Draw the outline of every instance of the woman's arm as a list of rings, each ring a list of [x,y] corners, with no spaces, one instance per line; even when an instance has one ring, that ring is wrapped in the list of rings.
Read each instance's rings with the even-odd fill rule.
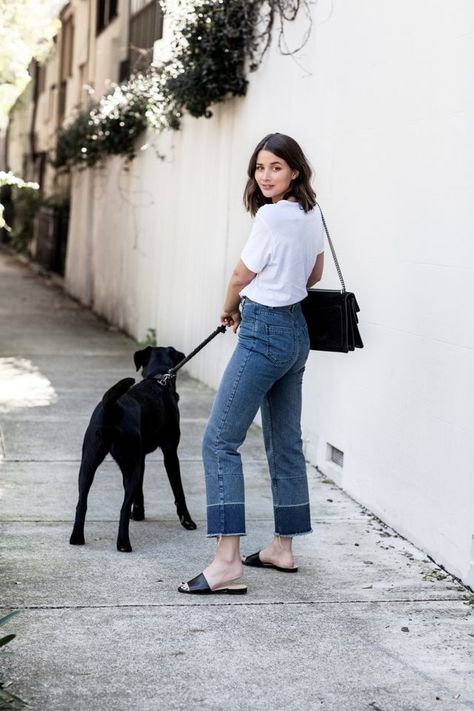
[[[307,288],[309,288],[321,280],[323,272],[324,262],[324,251],[318,255],[314,266],[306,284]]]
[[[221,315],[221,323],[233,329],[234,333],[236,332],[241,320],[239,308],[240,299],[239,292],[256,277],[256,273],[249,270],[241,259],[234,270],[228,285],[226,296]]]

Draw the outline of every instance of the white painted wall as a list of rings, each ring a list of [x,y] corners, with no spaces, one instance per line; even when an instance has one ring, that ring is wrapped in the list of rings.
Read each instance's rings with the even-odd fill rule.
[[[189,351],[216,326],[227,280],[252,224],[241,203],[248,158],[260,137],[275,130],[293,135],[300,142],[316,169],[316,186],[336,247],[348,288],[355,291],[361,307],[361,329],[366,349],[349,354],[311,353],[305,380],[304,435],[308,458],[358,500],[469,584],[474,586],[474,480],[474,318],[470,293],[473,271],[474,109],[470,70],[473,59],[474,4],[469,0],[378,3],[374,0],[322,0],[314,6],[311,41],[294,59],[281,56],[274,46],[259,71],[251,76],[248,97],[217,106],[212,120],[186,118],[181,133],[159,137],[159,146],[167,158],[160,162],[151,149],[140,154],[126,173],[117,158],[105,170],[75,175],[67,279],[70,291],[140,339],[149,327],[157,328],[159,342]],[[216,387],[236,340],[230,332],[216,340],[188,366],[191,374]],[[344,465],[341,470],[327,460],[327,442],[344,451]],[[337,277],[327,249],[327,268],[321,287],[337,287]],[[287,34],[294,47],[306,26],[303,15]]]
[[[31,140],[30,136],[32,112],[32,95],[31,84],[28,84],[16,102],[14,115],[10,117],[9,121],[8,132],[6,138],[6,149],[5,164],[1,165],[0,170],[4,170],[9,169],[17,176],[25,180],[33,179],[34,176],[28,175],[28,166],[26,162],[26,158]]]
[[[91,39],[90,46],[92,47],[90,60],[91,64],[89,71],[98,98],[111,88],[111,84],[119,81],[119,63],[126,58],[128,53],[128,36],[129,0],[119,0],[117,17],[98,35],[94,38],[97,21],[97,9],[98,3],[89,1],[91,8]]]

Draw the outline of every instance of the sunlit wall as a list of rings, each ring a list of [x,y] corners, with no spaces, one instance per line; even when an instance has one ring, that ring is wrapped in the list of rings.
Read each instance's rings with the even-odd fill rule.
[[[74,175],[67,285],[71,292],[137,337],[156,327],[159,343],[189,351],[217,325],[225,286],[252,224],[241,202],[248,158],[259,138],[271,131],[287,132],[299,140],[315,168],[317,192],[333,237],[348,288],[355,291],[361,307],[361,329],[366,349],[348,355],[311,353],[304,386],[304,438],[308,459],[384,520],[470,584],[474,584],[473,552],[474,488],[471,472],[474,459],[474,356],[474,320],[470,294],[473,257],[473,132],[474,95],[471,89],[474,5],[468,2],[389,2],[324,0],[314,5],[311,40],[295,58],[281,56],[274,46],[259,71],[250,77],[248,96],[216,107],[212,120],[187,118],[180,133],[160,137],[159,148],[167,157],[160,161],[152,149],[140,153],[126,173],[117,158],[105,170]],[[236,340],[230,333],[220,337],[188,366],[191,374],[216,387]],[[321,286],[338,287],[337,277],[327,249],[326,272]],[[295,46],[307,27],[303,15],[290,29],[288,40]],[[343,453],[343,465],[333,462],[335,449]]]

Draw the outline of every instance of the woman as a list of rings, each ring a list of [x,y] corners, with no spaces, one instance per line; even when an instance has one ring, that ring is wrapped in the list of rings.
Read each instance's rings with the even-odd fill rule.
[[[311,532],[308,486],[301,436],[301,402],[302,378],[309,350],[309,336],[300,303],[306,295],[306,289],[320,280],[323,272],[324,240],[321,216],[310,182],[312,171],[301,149],[293,138],[276,132],[266,136],[257,146],[249,162],[248,179],[244,194],[244,204],[255,218],[252,231],[230,280],[220,320],[236,332],[240,325],[239,342],[223,375],[203,438],[203,459],[206,477],[208,536],[218,538],[215,558],[203,572],[177,589],[184,593],[246,593],[246,586],[233,583],[243,575],[243,564],[255,567],[271,567],[283,572],[297,572],[292,547],[292,537]],[[245,534],[244,483],[239,449],[260,407],[263,435],[271,477],[275,524],[273,541],[259,552],[241,559],[239,538]]]

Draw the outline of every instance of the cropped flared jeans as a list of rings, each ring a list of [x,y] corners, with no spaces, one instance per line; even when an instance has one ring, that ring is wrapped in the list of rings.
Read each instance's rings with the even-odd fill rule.
[[[276,535],[290,537],[311,532],[310,509],[306,467],[302,448],[301,427],[302,380],[309,349],[309,338],[306,323],[300,304],[282,307],[268,307],[244,298],[238,343],[223,375],[203,438],[203,460],[205,472],[207,504],[208,536],[246,535],[244,485],[241,457],[238,450],[244,441],[248,430],[260,407],[264,441],[270,474]]]

